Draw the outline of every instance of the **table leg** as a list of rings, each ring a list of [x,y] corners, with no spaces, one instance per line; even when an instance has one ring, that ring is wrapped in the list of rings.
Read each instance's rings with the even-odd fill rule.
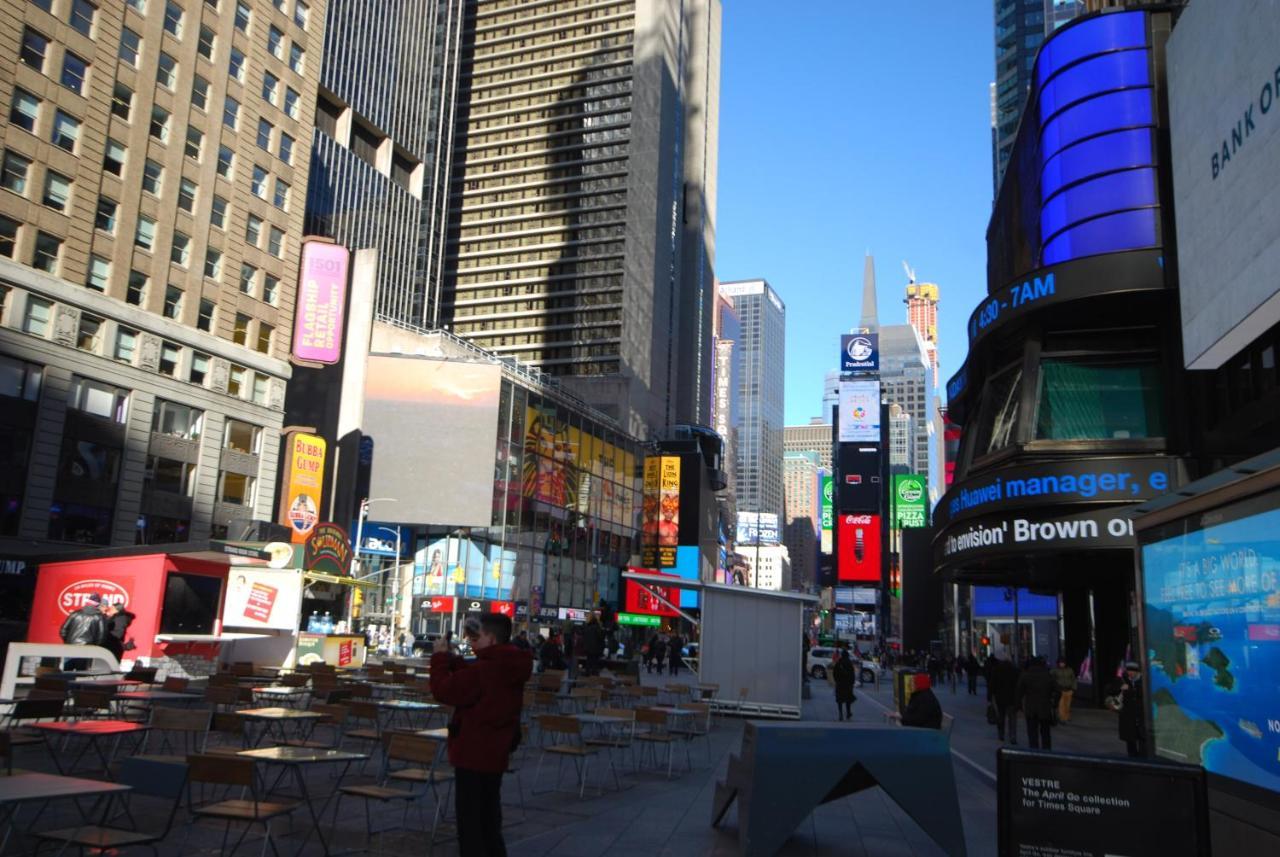
[[[337,787],[345,777],[352,763],[348,761],[344,765],[333,790],[325,799],[318,813],[315,807],[306,784],[302,765],[292,765],[302,801],[306,804],[312,823],[312,827],[299,845],[298,853],[301,854],[313,831],[317,836],[324,854],[328,857],[332,854],[323,833],[321,821],[330,803],[337,793]]]

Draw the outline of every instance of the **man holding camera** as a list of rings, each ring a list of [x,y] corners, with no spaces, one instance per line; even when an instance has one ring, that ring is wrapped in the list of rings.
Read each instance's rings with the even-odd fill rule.
[[[483,613],[477,624],[468,623],[464,632],[476,658],[468,662],[451,651],[451,640],[446,636],[435,642],[431,663],[431,691],[436,701],[455,708],[449,727],[448,754],[456,774],[455,791],[459,849],[461,857],[507,857],[502,835],[501,781],[521,736],[520,721],[524,686],[532,672],[532,654],[511,644],[512,623],[509,617],[496,613]]]

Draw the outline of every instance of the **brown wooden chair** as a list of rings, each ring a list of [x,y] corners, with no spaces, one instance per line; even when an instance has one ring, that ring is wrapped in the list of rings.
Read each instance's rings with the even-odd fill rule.
[[[354,728],[348,728],[344,735],[344,746],[348,739],[361,744],[380,744],[383,730],[380,710],[373,702],[352,699],[346,706],[348,711],[348,722],[354,725]]]
[[[46,734],[40,730],[32,730],[25,728],[25,724],[44,721],[56,721],[62,719],[65,703],[63,698],[47,699],[36,699],[26,698],[14,702],[9,713],[4,718],[4,731],[0,732],[4,737],[4,758],[6,770],[11,775],[13,771],[14,752],[17,748],[35,745],[43,745],[47,747]]]
[[[52,691],[60,691],[65,699],[70,688],[69,680],[54,677],[44,676],[37,676],[34,680],[32,687],[37,690]]]
[[[131,669],[124,677],[126,680],[139,682],[145,684],[154,684],[158,672],[157,668],[139,666],[135,665]]]
[[[639,768],[635,756],[636,714],[634,709],[602,707],[596,709],[593,713],[600,716],[613,717],[626,721],[624,725],[607,728],[599,736],[585,739],[586,746],[601,747],[611,753],[625,751],[630,751],[632,756],[632,768]]]
[[[185,762],[164,762],[138,757],[122,759],[117,778],[118,783],[131,787],[127,803],[115,817],[106,820],[101,824],[89,824],[55,830],[40,831],[33,834],[37,839],[63,843],[63,847],[78,846],[82,855],[87,850],[105,854],[145,845],[158,854],[155,845],[169,837],[186,784],[187,766]],[[161,816],[165,819],[163,829],[139,830],[133,827],[136,818],[150,819]],[[141,805],[139,798],[154,799],[154,805]],[[127,818],[131,827],[113,824]]]
[[[237,756],[245,748],[244,721],[236,712],[223,712],[213,711],[208,739],[217,739],[217,744],[207,743],[202,755]]]
[[[186,677],[174,676],[167,676],[162,685],[162,690],[168,692],[185,692],[189,689],[190,679]]]
[[[229,673],[238,678],[243,677],[249,677],[255,675],[255,666],[253,662],[236,662],[230,665]]]
[[[271,823],[274,819],[289,815],[302,804],[296,801],[268,801],[261,798],[253,759],[205,754],[194,754],[188,757],[190,785],[228,786],[238,788],[248,798],[220,799],[216,792],[210,800],[197,801],[193,796],[190,800],[193,820],[205,818],[225,822],[226,826],[219,853],[224,855],[236,852],[255,825],[261,825],[264,833],[264,849],[269,843],[274,853],[278,853],[271,832]],[[245,828],[229,852],[226,847],[232,824],[244,824]],[[185,853],[185,836],[183,846],[177,853]]]
[[[683,703],[680,708],[695,712],[693,718],[687,718],[682,721],[673,721],[669,731],[672,735],[683,739],[690,745],[696,740],[701,739],[705,742],[708,766],[711,766],[711,748],[710,737],[712,709],[710,703]]]
[[[601,702],[603,694],[602,690],[596,686],[591,688],[576,688],[570,691],[568,703],[575,713],[580,713],[598,706]]]
[[[204,701],[212,706],[215,711],[227,712],[232,711],[240,706],[240,695],[238,686],[216,686],[212,685],[206,688],[204,695]]]
[[[589,771],[589,761],[599,752],[599,748],[585,745],[582,734],[582,724],[576,718],[545,713],[538,718],[540,735],[542,740],[541,751],[535,771],[535,779],[531,790],[533,794],[538,794],[538,785],[542,764],[549,754],[557,758],[556,785],[560,780],[564,762],[567,758],[573,762],[579,785],[577,792],[580,798],[584,795]],[[610,767],[617,783],[617,773],[610,760]],[[598,790],[603,794],[603,773]],[[546,743],[549,738],[551,743]]]
[[[310,706],[310,711],[325,714],[324,718],[316,721],[308,739],[294,738],[287,739],[284,743],[289,746],[309,747],[319,749],[337,749],[341,747],[349,715],[349,708],[344,705],[313,702]],[[331,730],[331,738],[327,741],[316,738],[316,730]]]
[[[668,779],[672,776],[675,744],[682,743],[683,739],[671,733],[668,727],[669,717],[667,712],[649,708],[642,707],[635,710],[638,730],[634,739],[643,747],[652,747],[655,767],[659,764],[657,747],[666,746],[668,759],[667,770]],[[691,770],[691,760],[688,756],[688,748],[686,742],[686,756]]]
[[[171,763],[185,764],[187,755],[206,753],[214,712],[208,709],[197,709],[157,706],[152,709],[144,739],[136,757]]]
[[[109,719],[115,715],[115,693],[109,689],[78,687],[72,690],[71,700],[66,712],[70,716],[82,719]]]
[[[376,784],[341,786],[335,799],[334,818],[338,819],[338,811],[342,796],[364,799],[366,822],[366,837],[373,836],[372,804],[376,801],[382,804],[404,801],[404,813],[400,827],[406,826],[408,811],[411,805],[430,795],[434,805],[430,844],[434,846],[438,825],[444,808],[447,804],[448,788],[443,800],[439,788],[444,785],[451,789],[454,778],[453,770],[447,767],[445,742],[403,732],[388,732],[383,735],[384,759],[382,774]],[[380,837],[385,830],[394,828],[384,828],[376,831]],[[392,783],[406,784],[401,786]]]
[[[285,674],[280,677],[279,682],[282,686],[291,687],[304,687],[310,682],[311,677],[304,673],[294,672]]]

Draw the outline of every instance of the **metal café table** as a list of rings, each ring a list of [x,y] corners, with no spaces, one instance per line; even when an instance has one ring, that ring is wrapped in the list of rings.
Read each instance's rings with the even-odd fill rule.
[[[22,773],[0,778],[0,822],[5,832],[0,840],[0,854],[5,853],[10,838],[16,827],[16,817],[21,804],[35,802],[43,803],[57,799],[108,798],[130,791],[131,787],[116,783],[41,773]],[[81,808],[81,815],[87,821],[89,816]],[[33,821],[40,816],[38,811]]]
[[[414,727],[413,720],[414,715],[425,715],[425,720],[428,724],[432,716],[442,710],[442,706],[438,704],[411,700],[392,699],[388,700],[380,700],[375,703],[381,710],[389,712],[388,725],[394,725],[397,715],[403,715],[405,726],[410,729]]]
[[[354,762],[367,760],[370,755],[340,750],[290,746],[280,746],[245,750],[237,755],[263,763],[282,766],[292,772],[301,800],[307,807],[312,823],[312,827],[299,845],[297,854],[301,854],[312,833],[316,834],[325,855],[331,854],[330,847],[322,831],[321,820],[350,766]],[[323,800],[318,811],[314,803],[318,796],[313,796],[308,788],[304,768],[322,764],[342,764],[342,770],[334,780],[334,788]],[[283,771],[269,791],[275,791],[283,776]]]
[[[299,687],[279,685],[270,686],[263,686],[253,687],[252,691],[256,702],[272,702],[282,704],[298,704],[311,692],[305,687]]]
[[[147,725],[129,721],[104,719],[100,720],[80,720],[28,723],[24,728],[40,730],[51,736],[60,735],[67,739],[74,737],[84,739],[85,744],[68,767],[64,767],[58,750],[54,749],[51,755],[60,775],[72,771],[91,748],[100,760],[104,772],[108,771],[120,741],[125,735],[142,733],[150,729]],[[105,739],[111,739],[113,743],[112,752],[105,756],[99,743]]]
[[[265,707],[253,709],[242,709],[235,712],[243,721],[245,732],[245,742],[248,748],[256,748],[269,736],[278,738],[279,743],[285,743],[288,739],[288,725],[292,724],[298,728],[299,736],[302,740],[308,739],[317,721],[324,719],[327,715],[317,712],[307,711],[278,707]],[[260,724],[262,728],[255,740],[253,733],[254,724]]]

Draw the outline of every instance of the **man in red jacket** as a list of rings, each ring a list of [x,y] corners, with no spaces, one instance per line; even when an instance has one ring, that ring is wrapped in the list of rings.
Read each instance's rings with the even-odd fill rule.
[[[460,857],[507,857],[501,830],[501,780],[508,767],[510,754],[518,744],[524,684],[532,673],[532,654],[510,644],[512,625],[510,618],[497,613],[483,613],[477,631],[468,637],[477,657],[470,663],[450,651],[449,640],[442,638],[435,642],[431,665],[431,690],[436,701],[456,708],[449,726],[448,755],[456,773],[455,794]]]

